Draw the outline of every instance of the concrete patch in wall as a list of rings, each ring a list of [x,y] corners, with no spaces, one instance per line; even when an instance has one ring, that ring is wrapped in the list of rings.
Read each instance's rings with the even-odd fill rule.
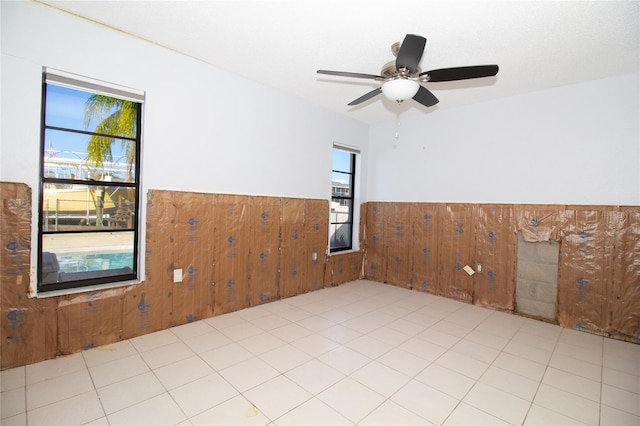
[[[516,310],[524,314],[551,320],[556,320],[556,310],[558,278],[559,246],[558,242],[552,241],[529,242],[524,240],[522,233],[518,233],[516,279]]]

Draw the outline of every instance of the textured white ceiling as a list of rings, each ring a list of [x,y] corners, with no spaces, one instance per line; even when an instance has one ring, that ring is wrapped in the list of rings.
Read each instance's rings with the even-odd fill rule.
[[[382,1],[338,0],[126,1],[38,1],[117,29],[204,61],[218,67],[281,90],[361,121],[371,123],[392,119],[399,110],[406,114],[435,112],[439,109],[467,104],[601,78],[640,71],[640,1],[498,1],[422,0]],[[394,59],[390,47],[394,42],[402,40],[407,33],[420,34],[428,39],[421,65],[423,70],[466,65],[499,64],[500,71],[497,77],[466,81],[425,84],[441,101],[436,107],[426,108],[412,101],[399,106],[379,96],[353,108],[346,104],[378,86],[375,81],[318,75],[315,70],[322,69],[378,74],[384,64]]]

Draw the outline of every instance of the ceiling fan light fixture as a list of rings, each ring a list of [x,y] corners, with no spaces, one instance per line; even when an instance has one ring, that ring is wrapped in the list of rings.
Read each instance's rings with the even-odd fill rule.
[[[444,68],[423,72],[419,65],[423,55],[426,42],[426,38],[413,34],[407,34],[402,43],[396,43],[391,48],[397,59],[384,65],[380,75],[324,70],[317,70],[319,74],[333,75],[342,77],[371,79],[381,83],[382,85],[349,103],[348,107],[358,105],[382,93],[386,98],[399,104],[410,98],[425,107],[432,107],[440,101],[425,87],[419,83],[454,81],[481,78],[495,76],[499,69],[498,65],[484,65]]]
[[[404,78],[399,78],[387,81],[382,84],[382,91],[385,97],[390,100],[398,103],[402,103],[406,99],[412,98],[418,91],[420,86],[418,82]]]

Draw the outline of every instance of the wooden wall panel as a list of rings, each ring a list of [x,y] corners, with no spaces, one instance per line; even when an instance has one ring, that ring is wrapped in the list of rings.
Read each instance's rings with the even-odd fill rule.
[[[444,205],[423,203],[412,203],[410,207],[410,219],[413,229],[413,242],[411,246],[411,253],[413,269],[412,286],[413,289],[426,292],[433,294],[438,294],[440,278],[438,265],[439,259],[439,232],[438,228],[439,218]]]
[[[515,220],[511,206],[489,205],[480,205],[475,210],[476,227],[475,260],[482,265],[482,270],[474,275],[474,304],[497,309],[510,311],[514,310],[516,255],[517,245]],[[477,269],[477,264],[472,266]]]

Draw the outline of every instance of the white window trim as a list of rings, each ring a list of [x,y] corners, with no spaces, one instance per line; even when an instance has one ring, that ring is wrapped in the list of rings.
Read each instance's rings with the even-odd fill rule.
[[[45,74],[45,82],[78,90],[89,91],[93,93],[97,93],[103,95],[110,96],[139,103],[144,103],[145,99],[145,92],[140,90],[95,79],[51,68],[46,67],[42,68]]]

